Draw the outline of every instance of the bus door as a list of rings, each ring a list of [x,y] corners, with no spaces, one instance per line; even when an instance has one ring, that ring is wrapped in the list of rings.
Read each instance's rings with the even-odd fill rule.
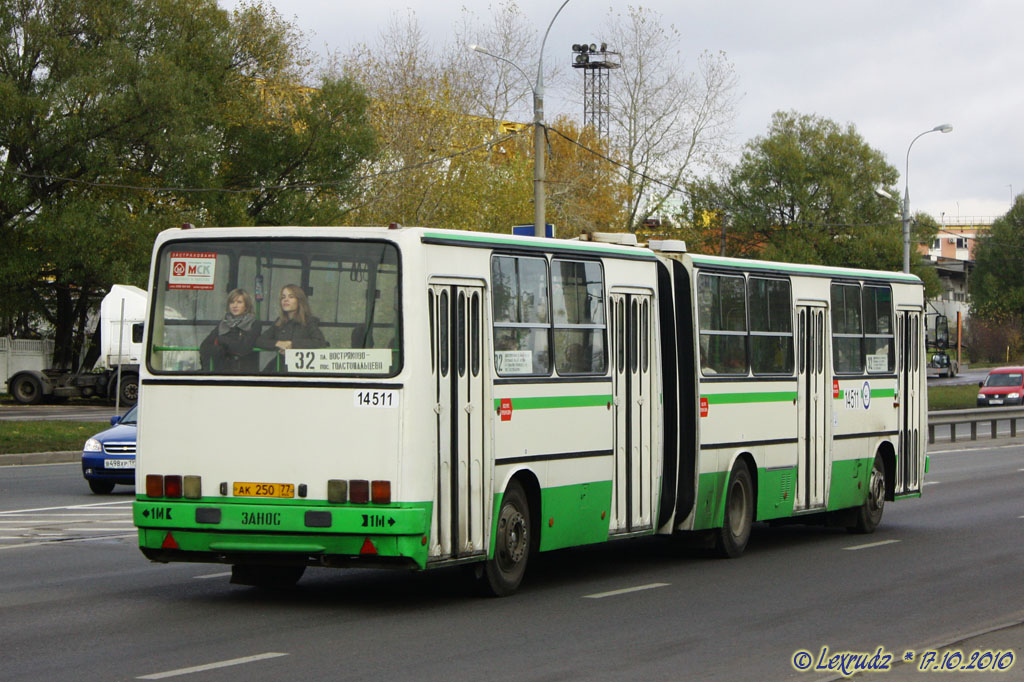
[[[437,280],[430,283],[428,294],[432,343],[431,354],[436,403],[436,495],[431,528],[432,555],[448,558],[456,558],[484,552],[485,502],[490,495],[484,447],[485,441],[484,425],[486,412],[483,402],[483,286],[475,282],[450,282]]]
[[[649,292],[639,293],[612,291],[610,295],[611,311],[611,355],[614,401],[614,450],[613,504],[610,532],[631,532],[651,527],[654,480],[652,461],[653,412],[656,398],[652,370],[652,297]]]
[[[813,303],[797,305],[798,355],[798,386],[797,391],[798,413],[798,447],[797,482],[794,500],[794,511],[819,508],[825,506],[826,474],[828,463],[828,433],[831,396],[827,386],[829,365],[826,361],[825,327],[827,320],[827,309],[825,305]]]
[[[898,316],[897,345],[899,351],[898,372],[900,407],[899,462],[897,468],[894,493],[899,494],[919,491],[923,433],[921,421],[922,395],[920,389],[923,367],[921,347],[922,339],[922,315],[920,311],[900,311]]]

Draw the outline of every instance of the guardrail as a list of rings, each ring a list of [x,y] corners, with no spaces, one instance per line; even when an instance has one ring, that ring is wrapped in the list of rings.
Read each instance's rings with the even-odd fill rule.
[[[957,439],[957,425],[970,424],[970,440],[978,440],[978,424],[990,424],[989,437],[998,438],[998,426],[1000,422],[1009,423],[1010,431],[1009,436],[1014,438],[1017,434],[1017,421],[1024,418],[1024,407],[984,407],[970,409],[935,411],[928,413],[928,435],[929,443],[935,443],[935,426],[949,426],[950,432],[950,441],[954,443]]]

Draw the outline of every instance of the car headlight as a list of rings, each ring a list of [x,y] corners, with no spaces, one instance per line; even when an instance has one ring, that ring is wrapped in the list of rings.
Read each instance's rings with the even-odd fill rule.
[[[1014,393],[1009,393],[1006,398],[1012,399],[1016,399],[1020,397],[1020,393],[1018,392],[1012,392]]]
[[[103,448],[101,442],[94,438],[91,438],[86,441],[84,446],[83,451],[88,452],[101,452]]]
[[[980,394],[980,392],[977,397],[978,400],[980,401],[985,400],[986,396],[984,394]]]

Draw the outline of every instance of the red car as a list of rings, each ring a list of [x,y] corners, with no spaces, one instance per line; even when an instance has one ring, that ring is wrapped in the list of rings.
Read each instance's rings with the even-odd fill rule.
[[[993,368],[983,382],[979,382],[979,390],[977,398],[977,406],[1021,405],[1024,397],[1024,367],[1017,366]]]

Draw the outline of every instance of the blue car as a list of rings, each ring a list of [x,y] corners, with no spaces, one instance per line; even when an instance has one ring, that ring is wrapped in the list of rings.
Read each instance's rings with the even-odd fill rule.
[[[112,427],[99,433],[87,440],[83,448],[82,461],[83,474],[94,494],[108,494],[112,492],[116,484],[135,485],[135,459],[137,435],[137,406],[133,406],[123,417],[114,416],[110,420]]]

